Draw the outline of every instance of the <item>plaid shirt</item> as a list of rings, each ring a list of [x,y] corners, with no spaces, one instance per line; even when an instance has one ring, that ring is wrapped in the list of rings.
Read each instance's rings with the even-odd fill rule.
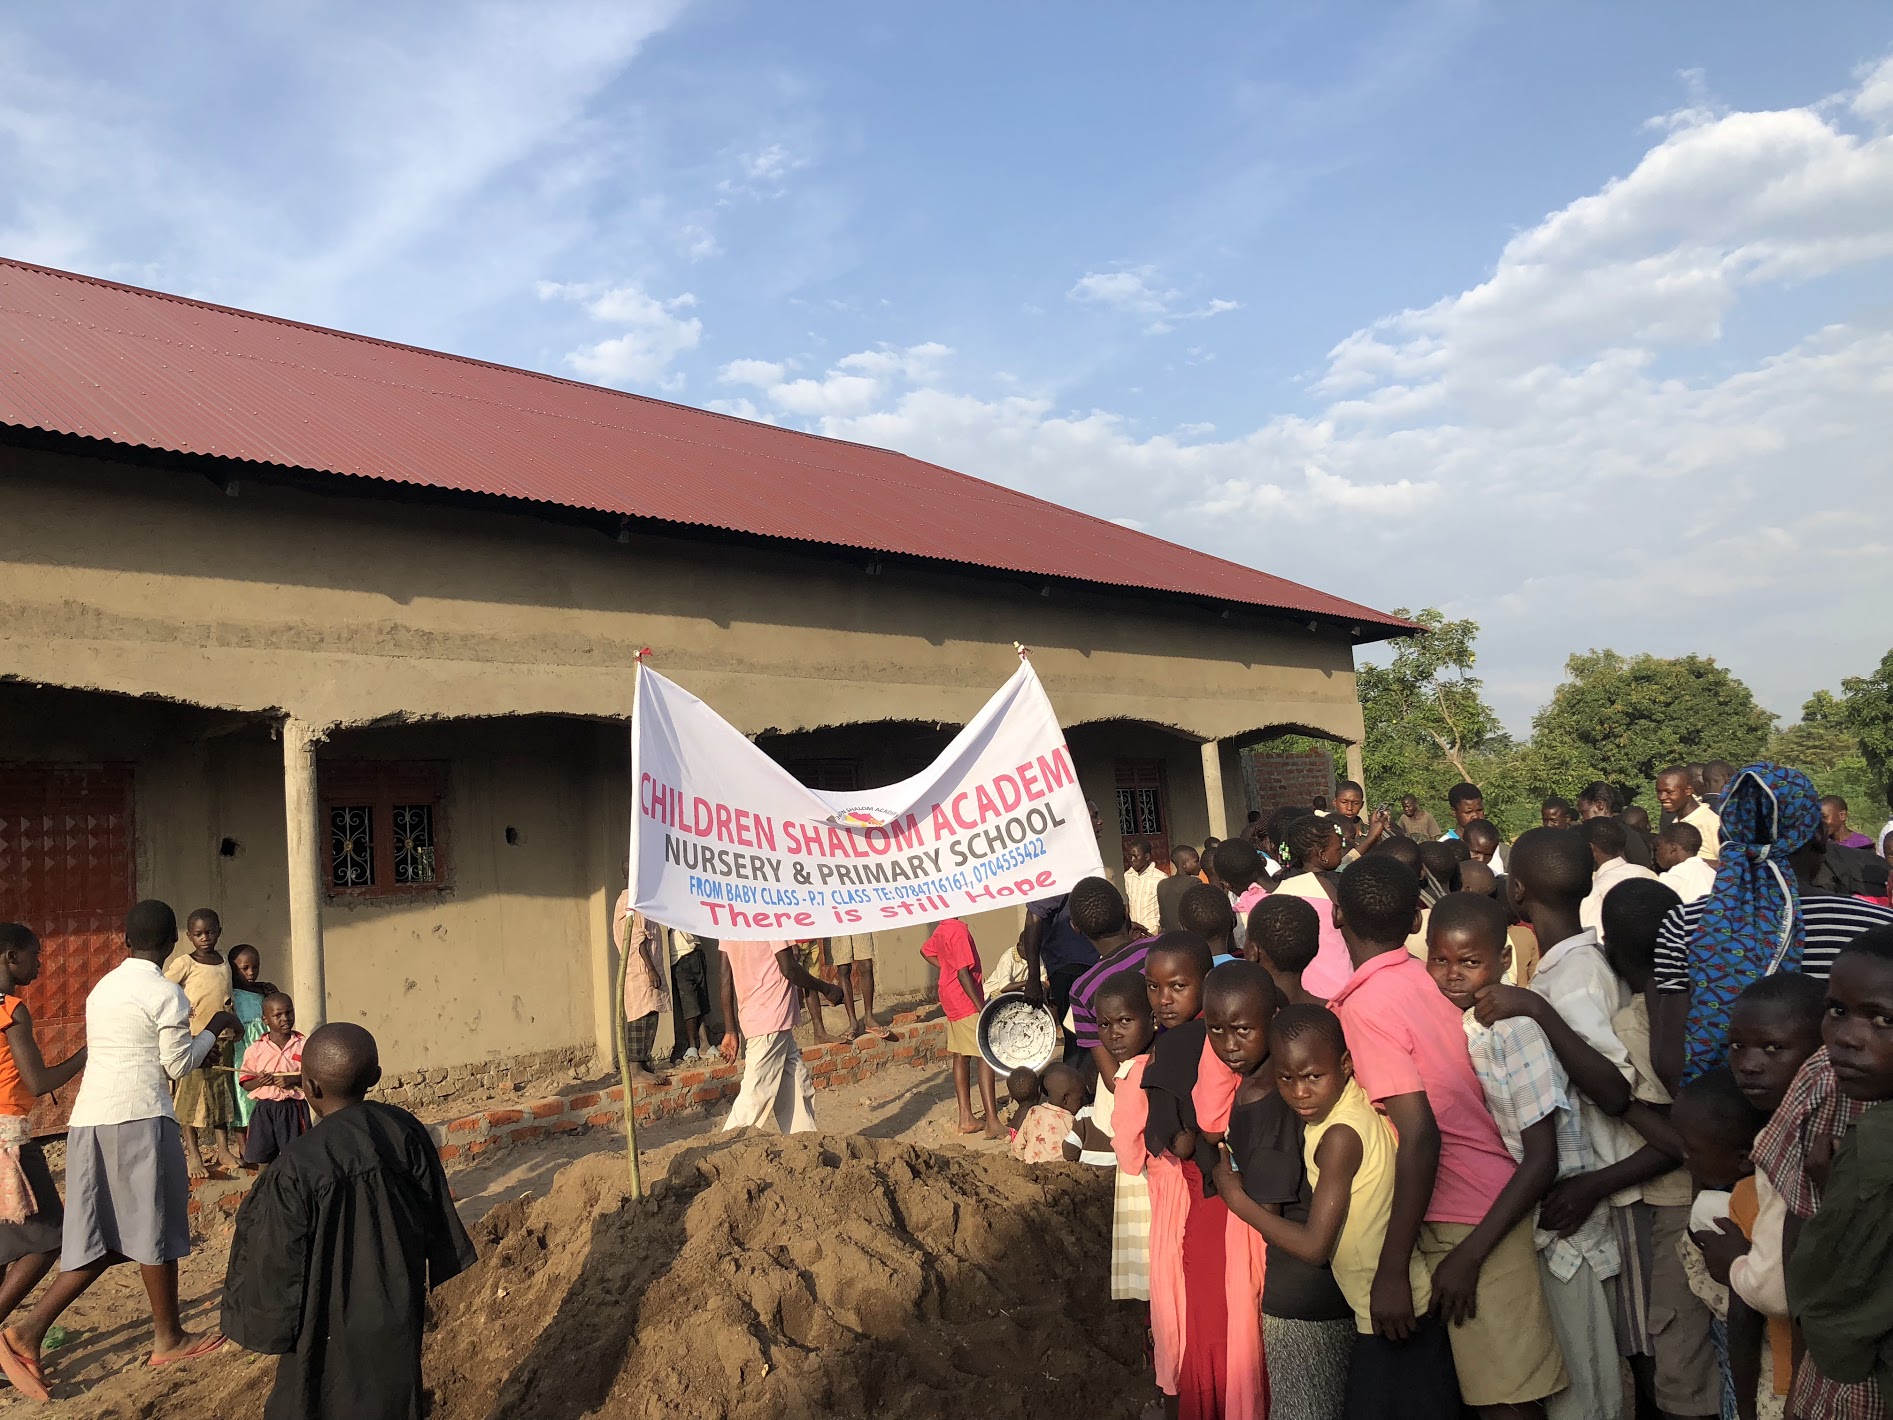
[[[1489,1028],[1480,1024],[1470,1009],[1464,1015],[1469,1054],[1505,1146],[1515,1160],[1523,1162],[1523,1132],[1548,1117],[1554,1118],[1559,1181],[1601,1167],[1577,1112],[1568,1078],[1540,1025],[1527,1018],[1506,1019]],[[1586,1260],[1601,1280],[1617,1276],[1622,1260],[1607,1204],[1601,1204],[1569,1239],[1535,1226],[1534,1241],[1553,1276],[1567,1282]]]
[[[1825,1046],[1806,1061],[1793,1080],[1780,1106],[1758,1135],[1750,1155],[1796,1217],[1811,1218],[1820,1204],[1819,1187],[1807,1171],[1807,1162],[1815,1143],[1825,1135],[1835,1143],[1870,1106],[1869,1102],[1852,1100],[1842,1094]],[[1809,1356],[1797,1368],[1790,1400],[1793,1414],[1808,1420],[1885,1420],[1878,1386],[1872,1381],[1850,1385],[1827,1378]]]

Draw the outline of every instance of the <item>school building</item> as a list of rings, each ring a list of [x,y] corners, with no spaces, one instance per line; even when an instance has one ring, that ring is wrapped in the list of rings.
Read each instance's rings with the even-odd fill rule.
[[[909,457],[578,383],[0,259],[0,918],[27,921],[47,940],[46,976],[28,992],[49,1058],[79,1042],[85,992],[119,957],[123,911],[140,896],[222,912],[226,945],[255,943],[267,977],[293,990],[304,1029],[323,1018],[363,1021],[394,1072],[610,1047],[615,952],[608,926],[629,836],[628,717],[639,648],[808,782],[829,789],[893,782],[921,767],[1012,672],[1015,640],[1030,646],[1089,793],[1104,812],[1107,863],[1130,832],[1190,843],[1244,824],[1240,749],[1288,729],[1332,740],[1360,774],[1353,649],[1410,629],[1388,615]],[[920,928],[876,936],[881,995],[924,985]],[[971,921],[989,961],[1017,939],[1017,909]]]

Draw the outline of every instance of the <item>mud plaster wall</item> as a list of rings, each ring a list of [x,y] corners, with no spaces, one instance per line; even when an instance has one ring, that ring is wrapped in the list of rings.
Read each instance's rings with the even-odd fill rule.
[[[199,475],[0,448],[0,672],[38,683],[167,696],[187,703],[251,710],[282,708],[318,725],[364,723],[395,715],[446,717],[546,713],[621,719],[628,711],[632,663],[640,645],[654,647],[660,667],[750,733],[892,719],[966,720],[1013,669],[1012,641],[1025,641],[1066,724],[1128,717],[1215,739],[1294,722],[1357,740],[1361,725],[1346,637],[1204,610],[1200,620],[1130,596],[1057,589],[1050,598],[1000,578],[892,567],[872,578],[858,565],[795,550],[725,549],[641,535],[626,546],[598,533],[504,512],[401,505],[245,483],[229,498]]]
[[[623,725],[637,648],[747,732],[788,731],[771,751],[790,758],[800,731],[892,721],[954,725],[972,714],[1016,666],[1011,641],[1026,641],[1071,738],[1086,789],[1105,812],[1104,863],[1117,868],[1113,758],[1165,758],[1176,838],[1198,842],[1208,829],[1197,737],[1243,737],[1288,723],[1359,737],[1350,648],[1344,637],[1202,614],[1201,624],[1136,598],[1059,589],[1049,598],[999,579],[892,567],[883,575],[790,549],[749,552],[640,536],[630,544],[513,513],[407,506],[244,483],[233,499],[195,474],[0,448],[0,676],[30,685],[112,693],[78,697],[104,719],[90,729],[66,711],[1,718],[0,758],[68,757],[135,761],[140,893],[224,910],[229,942],[255,941],[270,973],[288,980],[280,747],[263,726],[212,712],[286,710],[333,731],[325,755],[451,759],[447,806],[455,855],[450,893],[393,903],[330,902],[324,912],[330,1015],[371,1024],[392,1070],[487,1059],[610,1039],[615,962],[608,917],[619,887],[629,796]],[[924,989],[923,927],[876,934],[882,996]],[[1013,908],[969,919],[988,964],[1016,940],[1021,914]],[[389,717],[480,722],[347,729]],[[1224,745],[1225,789],[1240,795],[1233,745]]]

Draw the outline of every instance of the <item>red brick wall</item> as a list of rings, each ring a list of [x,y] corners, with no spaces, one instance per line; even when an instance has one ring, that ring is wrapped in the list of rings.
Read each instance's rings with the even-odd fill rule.
[[[1266,753],[1248,752],[1243,755],[1243,771],[1249,807],[1266,815],[1275,808],[1287,805],[1310,807],[1313,796],[1320,795],[1332,800],[1336,776],[1333,758],[1325,751],[1311,750],[1304,753]]]

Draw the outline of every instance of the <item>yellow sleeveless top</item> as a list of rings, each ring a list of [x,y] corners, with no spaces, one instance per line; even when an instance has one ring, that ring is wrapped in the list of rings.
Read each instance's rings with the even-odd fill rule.
[[[1327,1131],[1339,1124],[1348,1126],[1360,1137],[1363,1157],[1352,1184],[1347,1217],[1331,1259],[1331,1271],[1342,1293],[1355,1312],[1358,1333],[1372,1333],[1370,1298],[1390,1217],[1397,1143],[1389,1122],[1377,1112],[1358,1081],[1350,1080],[1328,1117],[1305,1128],[1305,1166],[1311,1189],[1320,1182],[1316,1152]],[[1416,1251],[1410,1262],[1409,1271],[1415,1314],[1423,1314],[1430,1304],[1430,1281],[1426,1267]]]

